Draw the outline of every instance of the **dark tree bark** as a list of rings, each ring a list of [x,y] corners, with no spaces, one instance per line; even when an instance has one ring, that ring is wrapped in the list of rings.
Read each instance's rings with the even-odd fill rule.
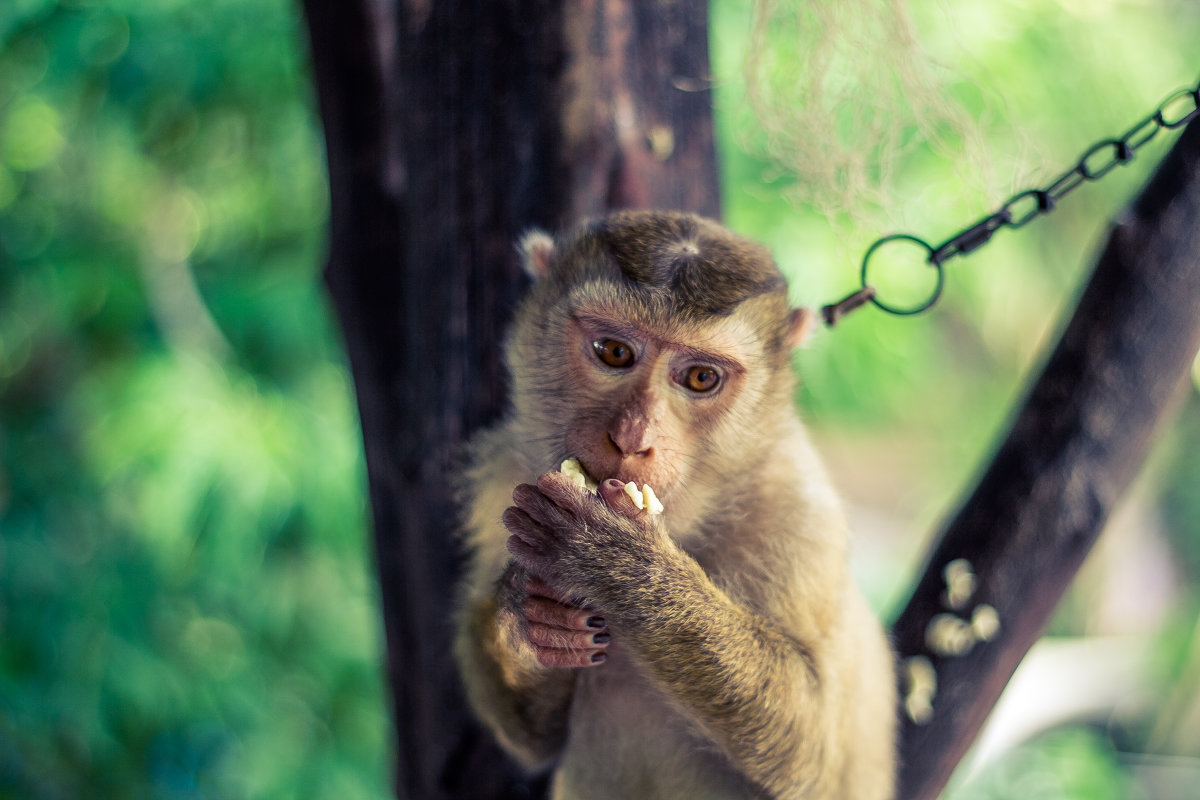
[[[326,279],[343,326],[363,429],[384,614],[396,736],[396,791],[401,798],[474,798],[534,797],[539,789],[520,780],[465,710],[450,652],[450,611],[459,568],[451,487],[458,449],[473,430],[495,419],[504,404],[500,345],[510,309],[524,282],[512,243],[528,225],[555,227],[617,207],[681,208],[716,216],[719,209],[708,78],[706,4],[701,0],[638,2],[631,0],[488,0],[304,0],[330,172],[331,236]]]
[[[930,724],[919,726],[902,716],[900,799],[931,800],[940,793],[1017,666],[1045,626],[1052,611],[1100,533],[1108,515],[1142,464],[1156,429],[1180,396],[1200,341],[1200,125],[1190,125],[1128,212],[1115,226],[1071,320],[998,453],[976,489],[939,539],[925,572],[894,628],[899,656],[930,655],[940,683]],[[925,631],[931,618],[942,611],[943,567],[957,557],[971,561],[980,583],[972,601],[996,607],[1002,625],[999,637],[959,657],[937,658],[925,644]]]

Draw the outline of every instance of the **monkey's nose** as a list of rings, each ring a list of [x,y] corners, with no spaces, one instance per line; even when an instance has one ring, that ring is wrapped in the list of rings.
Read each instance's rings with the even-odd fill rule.
[[[649,459],[654,453],[654,448],[648,444],[640,437],[614,436],[612,432],[608,432],[608,439],[613,447],[622,458],[636,457]]]

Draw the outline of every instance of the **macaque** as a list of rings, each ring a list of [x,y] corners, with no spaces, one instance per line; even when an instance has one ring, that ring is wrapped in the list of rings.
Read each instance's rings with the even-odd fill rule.
[[[791,352],[810,332],[812,314],[789,306],[784,279],[765,248],[701,217],[680,213],[618,212],[553,239],[538,231],[525,236],[520,247],[534,285],[516,315],[505,352],[512,380],[512,408],[502,423],[475,440],[465,484],[464,524],[471,560],[461,593],[455,650],[470,705],[504,748],[530,770],[553,769],[553,798],[781,798],[879,800],[893,796],[895,695],[893,658],[881,628],[847,572],[847,530],[838,499],[795,412]],[[623,484],[650,485],[662,502],[661,514],[638,509]],[[595,492],[558,470],[571,457],[598,484]]]

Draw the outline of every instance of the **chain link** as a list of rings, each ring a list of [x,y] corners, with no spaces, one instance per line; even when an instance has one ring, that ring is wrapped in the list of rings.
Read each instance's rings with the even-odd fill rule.
[[[954,257],[967,255],[988,243],[1000,228],[1018,229],[1053,210],[1061,199],[1085,183],[1099,180],[1116,167],[1131,162],[1137,150],[1152,140],[1163,129],[1172,130],[1181,128],[1200,115],[1200,85],[1176,91],[1163,101],[1153,113],[1133,126],[1118,138],[1109,138],[1097,142],[1084,152],[1075,165],[1043,188],[1028,189],[1014,195],[996,211],[965,228],[939,245],[933,247],[918,237],[908,234],[895,234],[878,239],[867,251],[861,267],[861,288],[841,301],[824,307],[822,311],[826,324],[831,327],[845,315],[869,302],[892,315],[910,315],[920,313],[932,307],[939,300],[944,284],[943,264]],[[921,303],[907,307],[896,306],[881,298],[868,279],[871,260],[883,246],[898,241],[913,243],[927,250],[927,263],[937,271],[936,282],[929,297]]]

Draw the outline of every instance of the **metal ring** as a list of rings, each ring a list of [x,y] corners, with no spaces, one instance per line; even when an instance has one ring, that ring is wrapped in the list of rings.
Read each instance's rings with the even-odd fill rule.
[[[868,277],[870,261],[873,255],[882,245],[895,241],[908,241],[925,248],[928,255],[927,261],[936,271],[936,284],[929,298],[919,305],[907,308],[894,306],[881,300],[877,294],[870,299],[872,303],[885,312],[899,316],[909,316],[924,312],[936,303],[942,292],[944,284],[944,273],[942,264],[933,260],[934,248],[918,237],[907,234],[895,234],[877,240],[867,251],[862,262],[861,279],[864,288],[871,286]]]
[[[1168,129],[1176,129],[1186,124],[1195,117],[1200,109],[1200,87],[1195,88],[1178,90],[1160,104],[1157,114],[1161,126]],[[1175,120],[1166,120],[1165,113],[1169,107],[1180,99],[1185,97],[1189,98],[1192,102],[1192,109],[1182,116]]]

